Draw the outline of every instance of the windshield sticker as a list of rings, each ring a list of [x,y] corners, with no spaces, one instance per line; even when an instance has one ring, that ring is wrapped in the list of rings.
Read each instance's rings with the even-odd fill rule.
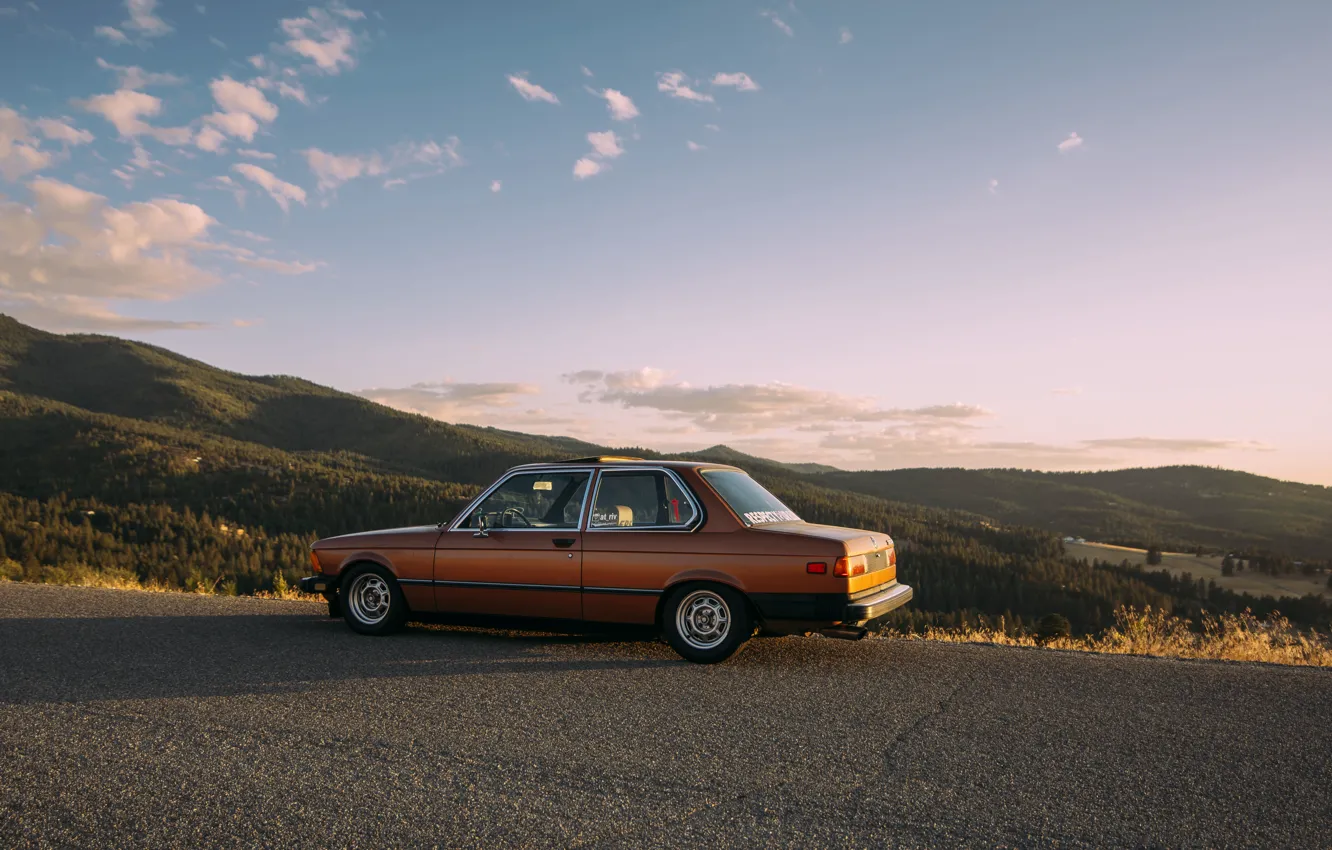
[[[546,491],[552,491],[553,487],[553,481],[545,481],[539,480],[534,482],[533,490]]]
[[[743,515],[746,522],[751,525],[767,523],[788,522],[797,522],[801,520],[794,512],[787,510],[783,511],[758,511],[748,512]]]

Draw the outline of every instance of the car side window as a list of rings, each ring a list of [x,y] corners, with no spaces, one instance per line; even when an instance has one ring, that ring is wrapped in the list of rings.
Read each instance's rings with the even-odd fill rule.
[[[549,472],[516,474],[507,479],[465,518],[458,528],[477,528],[478,517],[484,515],[487,527],[495,529],[577,529],[590,475],[588,472]]]
[[[594,529],[629,528],[687,528],[695,521],[695,508],[675,480],[664,472],[656,470],[602,472],[588,526]]]

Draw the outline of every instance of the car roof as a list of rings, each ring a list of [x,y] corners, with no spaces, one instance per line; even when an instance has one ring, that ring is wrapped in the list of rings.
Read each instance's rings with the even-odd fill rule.
[[[518,469],[556,469],[568,466],[591,466],[599,468],[613,468],[617,466],[647,466],[673,468],[705,468],[738,469],[732,465],[705,461],[647,459],[625,456],[603,455],[590,457],[574,458],[558,461],[531,463],[513,467],[510,471]]]

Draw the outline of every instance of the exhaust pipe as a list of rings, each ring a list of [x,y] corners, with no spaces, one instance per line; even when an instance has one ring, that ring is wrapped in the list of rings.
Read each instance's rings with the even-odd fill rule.
[[[869,633],[866,628],[858,626],[835,626],[821,629],[819,633],[826,637],[854,641],[862,639]]]

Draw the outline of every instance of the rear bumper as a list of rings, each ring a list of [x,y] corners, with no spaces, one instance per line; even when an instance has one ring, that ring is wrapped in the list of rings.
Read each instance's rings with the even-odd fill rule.
[[[876,619],[904,605],[913,598],[913,589],[909,586],[898,583],[894,584],[881,592],[867,598],[858,599],[846,606],[845,620],[860,622]]]
[[[804,623],[861,623],[881,617],[909,602],[913,596],[912,587],[896,582],[855,597],[843,594],[754,593],[749,595],[764,622],[783,621],[798,621]]]
[[[299,589],[303,592],[313,594],[329,594],[337,591],[337,578],[321,575],[300,578],[299,583]]]

